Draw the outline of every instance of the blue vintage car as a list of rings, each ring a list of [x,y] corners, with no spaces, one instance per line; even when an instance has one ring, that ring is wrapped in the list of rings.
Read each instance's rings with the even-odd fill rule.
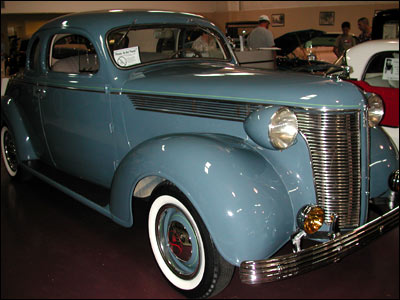
[[[116,10],[73,14],[56,18],[43,26],[30,38],[25,71],[11,79],[1,102],[1,150],[6,169],[11,177],[26,179],[34,175],[123,226],[133,226],[133,201],[149,201],[148,224],[149,238],[155,259],[164,275],[176,289],[188,297],[208,297],[216,294],[229,284],[235,267],[239,267],[242,282],[252,284],[287,278],[337,260],[398,224],[398,193],[399,189],[398,150],[378,125],[384,112],[381,98],[375,95],[363,93],[351,83],[311,75],[240,68],[227,40],[216,26],[201,16],[163,11],[127,11]],[[277,257],[272,256],[289,241],[293,243],[293,253]],[[379,202],[386,209],[381,216],[372,218],[369,209]],[[301,242],[305,239],[316,241],[315,246],[303,249]]]

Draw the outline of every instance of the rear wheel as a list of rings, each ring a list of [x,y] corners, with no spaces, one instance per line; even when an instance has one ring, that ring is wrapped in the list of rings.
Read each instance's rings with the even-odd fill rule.
[[[18,165],[16,148],[13,136],[12,135],[6,126],[2,126],[1,133],[1,148],[3,161],[5,165],[7,172],[11,177],[15,177],[17,175]]]
[[[156,260],[163,274],[174,287],[181,293],[190,298],[203,298],[215,295],[228,285],[233,275],[234,267],[223,259],[218,252],[201,218],[185,196],[174,186],[170,184],[163,184],[153,195],[153,203],[150,209],[148,224],[150,242]]]
[[[3,125],[1,129],[1,153],[6,170],[10,177],[23,181],[29,180],[31,177],[31,175],[25,172],[22,172],[18,166],[17,151],[16,145],[14,137],[6,125]]]

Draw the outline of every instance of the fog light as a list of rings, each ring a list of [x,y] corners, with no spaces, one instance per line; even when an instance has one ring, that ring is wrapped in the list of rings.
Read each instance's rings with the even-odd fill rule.
[[[395,192],[399,192],[400,190],[400,179],[399,170],[395,170],[391,175],[389,179],[389,186],[391,190]]]
[[[324,213],[323,209],[317,206],[315,206],[307,205],[300,210],[297,216],[297,222],[299,227],[309,234],[312,234],[316,232],[320,229],[323,224],[324,220]]]

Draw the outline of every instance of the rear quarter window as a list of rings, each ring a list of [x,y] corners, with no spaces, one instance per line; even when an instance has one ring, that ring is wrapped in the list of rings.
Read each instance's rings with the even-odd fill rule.
[[[49,59],[49,69],[55,72],[74,73],[96,73],[99,68],[99,63],[97,54],[93,45],[90,40],[83,36],[75,34],[57,34],[53,36],[50,48]]]

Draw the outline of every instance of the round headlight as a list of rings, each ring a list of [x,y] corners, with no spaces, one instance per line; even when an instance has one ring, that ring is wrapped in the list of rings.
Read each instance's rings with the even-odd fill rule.
[[[370,127],[374,127],[377,126],[382,119],[384,114],[384,108],[382,99],[377,95],[376,94],[372,94],[368,99],[368,122]]]
[[[271,118],[269,125],[269,132],[270,143],[277,149],[285,149],[291,146],[294,142],[298,132],[298,127],[297,118],[295,114],[287,108],[283,107],[276,111]]]

